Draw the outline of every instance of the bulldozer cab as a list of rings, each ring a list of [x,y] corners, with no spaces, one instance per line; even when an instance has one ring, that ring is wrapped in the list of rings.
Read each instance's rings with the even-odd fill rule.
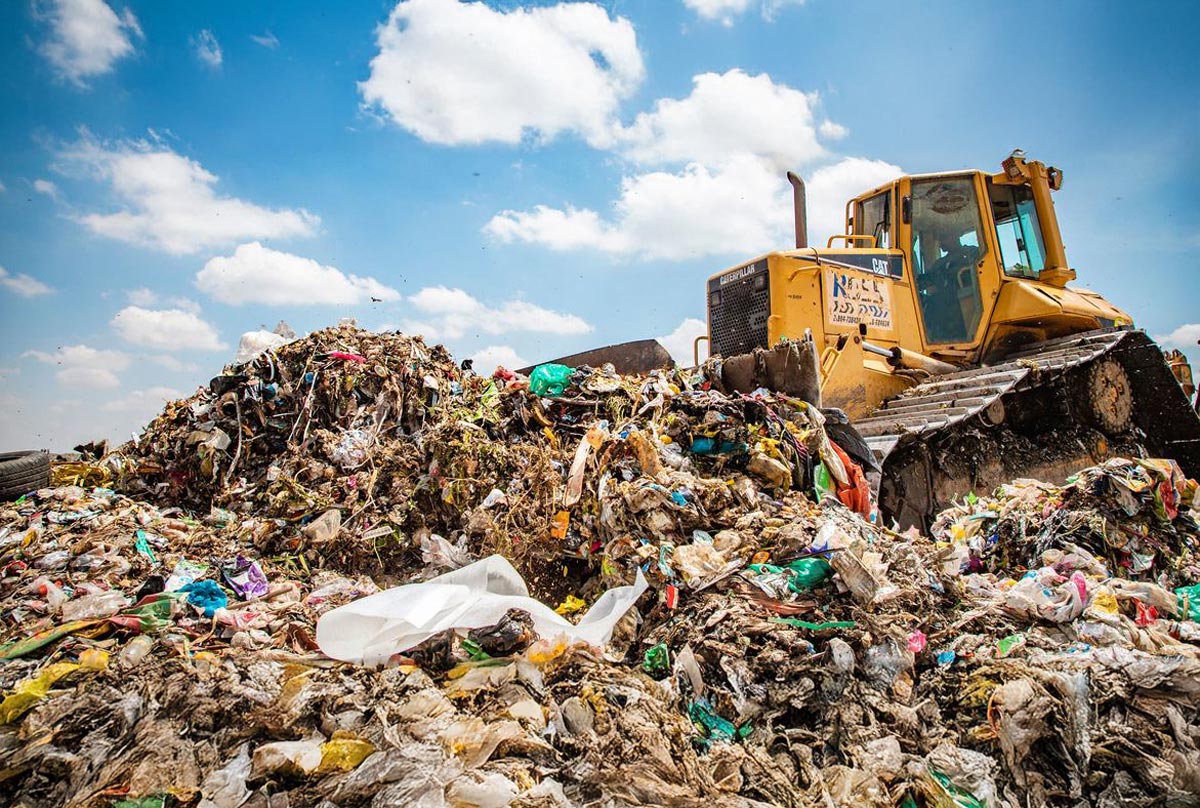
[[[914,319],[901,325],[900,344],[956,364],[970,363],[1019,343],[1102,326],[1103,313],[1114,323],[1113,310],[1063,287],[1075,276],[1066,259],[1050,193],[1062,186],[1062,172],[1028,160],[1018,150],[1003,162],[1000,174],[966,171],[907,176],[851,200],[847,206],[847,234],[878,249],[897,250],[904,255],[905,277],[898,280],[896,292],[911,297]],[[1040,298],[1034,291],[1047,290]]]

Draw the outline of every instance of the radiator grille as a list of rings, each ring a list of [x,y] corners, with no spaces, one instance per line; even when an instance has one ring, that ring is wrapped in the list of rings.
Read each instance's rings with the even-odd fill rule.
[[[709,316],[712,351],[726,357],[747,353],[757,347],[768,348],[768,318],[770,311],[770,295],[766,262],[761,261],[709,281]],[[720,282],[722,278],[728,279],[724,286]],[[733,276],[736,280],[728,281]]]

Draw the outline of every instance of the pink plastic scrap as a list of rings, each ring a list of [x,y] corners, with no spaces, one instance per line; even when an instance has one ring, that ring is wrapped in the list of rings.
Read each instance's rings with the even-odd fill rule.
[[[366,358],[360,355],[344,352],[334,351],[327,354],[327,355],[332,358],[363,363],[367,362]]]

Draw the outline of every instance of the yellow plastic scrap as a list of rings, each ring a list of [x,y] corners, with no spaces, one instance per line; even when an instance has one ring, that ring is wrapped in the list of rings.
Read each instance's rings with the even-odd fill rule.
[[[336,771],[348,772],[356,768],[368,757],[376,751],[376,747],[370,742],[357,737],[352,734],[339,731],[334,733],[332,738],[321,745],[322,757],[316,772],[320,774]]]
[[[17,684],[12,692],[0,704],[0,725],[9,724],[23,715],[45,697],[53,685],[59,680],[81,668],[80,664],[68,662],[60,662],[48,665],[36,676],[23,680]]]
[[[584,600],[573,595],[568,594],[561,604],[556,607],[555,612],[560,615],[567,615],[582,610],[587,604]]]
[[[1115,594],[1111,589],[1105,588],[1101,588],[1093,594],[1088,610],[1093,612],[1102,617],[1116,617],[1119,613],[1119,608],[1118,601]]]
[[[1000,686],[1001,682],[981,676],[971,679],[963,693],[962,703],[966,707],[982,707],[987,704],[994,690]]]
[[[569,645],[563,638],[552,640],[539,640],[533,643],[527,650],[525,654],[528,661],[536,665],[542,665],[559,657],[566,651]]]
[[[91,671],[100,672],[107,669],[109,662],[109,653],[99,648],[87,648],[79,654],[79,663],[81,667]]]
[[[558,511],[553,518],[551,532],[551,536],[561,540],[566,538],[570,520],[570,514],[566,511]]]

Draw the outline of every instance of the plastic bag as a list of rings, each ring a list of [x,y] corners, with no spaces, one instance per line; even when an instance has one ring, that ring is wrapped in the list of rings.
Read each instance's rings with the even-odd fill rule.
[[[496,624],[510,608],[521,609],[531,614],[536,631],[545,638],[560,635],[599,646],[607,643],[617,622],[649,586],[639,569],[634,585],[614,588],[604,593],[574,625],[546,605],[529,597],[525,582],[507,560],[495,554],[458,570],[443,574],[427,582],[396,587],[335,609],[322,616],[317,624],[317,642],[323,652],[333,658],[366,665],[384,664],[395,653],[400,653],[445,630],[477,628]]]
[[[563,365],[548,363],[537,366],[530,375],[529,390],[537,396],[560,396],[571,381],[575,369]]]
[[[1180,587],[1174,590],[1177,600],[1177,612],[1180,618],[1200,622],[1200,583],[1190,586]]]
[[[123,592],[113,590],[93,594],[65,602],[62,607],[62,616],[65,621],[85,620],[108,617],[116,613],[130,604],[130,601]]]

